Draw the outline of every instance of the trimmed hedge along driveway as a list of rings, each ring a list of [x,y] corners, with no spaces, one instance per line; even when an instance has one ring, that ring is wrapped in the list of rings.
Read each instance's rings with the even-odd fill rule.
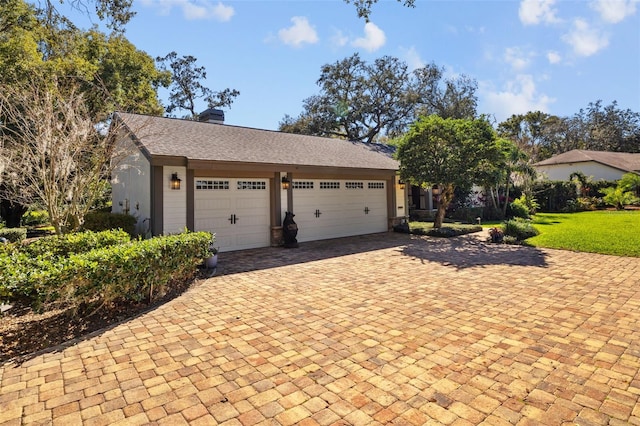
[[[443,240],[397,234],[376,235],[302,244],[299,249],[264,249],[220,254],[220,274],[161,307],[71,345],[32,357],[21,364],[0,366],[0,424],[148,424],[334,424],[480,424],[640,424],[640,259],[511,246],[486,245],[475,235]]]

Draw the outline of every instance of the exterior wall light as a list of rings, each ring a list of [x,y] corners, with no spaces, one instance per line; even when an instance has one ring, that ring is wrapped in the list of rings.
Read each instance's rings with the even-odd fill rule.
[[[281,181],[282,183],[282,189],[284,190],[288,190],[290,187],[290,181],[287,176],[283,176]]]
[[[173,190],[179,190],[181,186],[181,179],[179,179],[178,174],[177,172],[171,175],[170,184],[170,188]]]
[[[440,194],[440,190],[439,187],[435,186],[432,189],[432,194],[434,195],[438,195]]]
[[[400,189],[403,190],[405,189],[405,182],[401,180],[399,180],[398,183]]]

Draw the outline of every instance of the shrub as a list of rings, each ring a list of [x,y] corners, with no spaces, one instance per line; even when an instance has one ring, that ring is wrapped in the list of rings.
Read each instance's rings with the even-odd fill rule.
[[[209,233],[199,232],[152,238],[148,240],[140,240],[99,248],[83,253],[72,254],[68,257],[37,256],[33,258],[18,250],[8,251],[4,254],[0,253],[0,297],[22,299],[36,307],[48,302],[62,302],[76,306],[83,304],[101,306],[110,303],[152,301],[164,295],[172,285],[179,285],[195,275],[198,266],[208,254],[208,248],[213,236]]]
[[[113,229],[121,229],[125,231],[131,236],[135,236],[135,228],[137,221],[135,217],[127,214],[117,213],[111,213],[100,211],[93,211],[85,215],[83,229],[96,232]]]
[[[526,205],[526,200],[524,195],[516,199],[508,205],[508,217],[514,217],[526,219],[530,219],[529,208],[527,204]]]
[[[504,230],[505,237],[508,236],[514,237],[518,241],[523,241],[539,234],[539,231],[528,221],[520,219],[512,219],[505,222],[503,226]]]
[[[569,201],[577,199],[577,188],[575,182],[555,181],[539,181],[534,184],[533,191],[534,197],[539,203],[541,211],[550,212],[559,212],[565,210]]]
[[[31,257],[45,256],[54,257],[65,257],[71,254],[86,252],[95,249],[126,243],[130,241],[130,235],[121,229],[98,232],[87,231],[69,234],[43,237],[24,247],[23,250]]]
[[[18,243],[22,242],[26,238],[27,232],[26,228],[2,228],[0,231],[0,237],[6,238],[9,242]]]
[[[49,216],[46,210],[29,210],[21,217],[22,226],[33,226],[44,225],[49,223]]]

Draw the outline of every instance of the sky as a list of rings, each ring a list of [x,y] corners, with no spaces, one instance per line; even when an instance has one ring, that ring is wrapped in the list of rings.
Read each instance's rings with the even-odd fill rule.
[[[619,108],[640,111],[640,0],[416,0],[415,8],[409,8],[394,0],[381,0],[373,6],[369,22],[357,17],[355,6],[338,0],[134,0],[133,7],[137,13],[127,26],[125,35],[138,48],[155,58],[176,50],[179,56],[192,55],[207,72],[206,86],[215,91],[231,88],[241,92],[230,108],[225,108],[225,124],[275,130],[286,114],[296,118],[302,111],[304,99],[319,93],[318,81],[322,65],[335,63],[357,52],[368,64],[383,56],[398,57],[413,69],[432,63],[445,68],[447,76],[454,77],[463,74],[477,81],[478,113],[491,115],[498,123],[514,115],[537,110],[560,116],[571,116],[599,99],[607,106],[616,100]],[[160,92],[165,104],[167,93]]]

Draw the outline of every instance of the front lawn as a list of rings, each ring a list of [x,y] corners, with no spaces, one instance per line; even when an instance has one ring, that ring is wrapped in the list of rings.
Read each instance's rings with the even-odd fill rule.
[[[640,257],[640,211],[591,211],[575,213],[537,213],[533,220],[534,227],[541,231],[539,235],[528,239],[527,243],[533,246],[562,249],[622,256]]]

